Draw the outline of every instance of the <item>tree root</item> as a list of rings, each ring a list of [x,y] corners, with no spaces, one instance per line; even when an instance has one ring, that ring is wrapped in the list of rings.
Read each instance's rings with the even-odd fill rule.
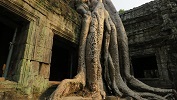
[[[59,100],[61,97],[66,96],[73,93],[83,89],[85,87],[86,83],[86,73],[85,56],[86,40],[88,33],[91,20],[90,12],[87,12],[89,13],[83,15],[82,26],[81,34],[80,38],[79,51],[78,68],[78,73],[75,77],[74,79],[67,79],[63,80],[59,86],[57,88],[52,94],[49,99],[52,100]]]
[[[143,97],[147,98],[151,100],[151,99],[155,100],[153,99],[158,100],[168,100],[163,97],[152,93],[147,93],[139,92],[141,93],[137,93],[142,97]]]
[[[60,100],[62,96],[63,97],[66,96],[75,92],[81,90],[85,87],[85,79],[84,81],[85,77],[85,73],[83,72],[79,73],[74,79],[67,79],[63,80],[59,86],[57,88],[52,94],[49,99],[50,100]]]
[[[111,66],[114,66],[116,70],[115,71],[117,72],[116,79],[120,79],[116,82],[118,87],[122,93],[126,93],[127,95],[131,96],[136,99],[141,100],[142,98],[140,97],[151,97],[160,99],[165,100],[165,98],[161,96],[159,96],[153,93],[167,94],[172,93],[175,95],[176,95],[176,91],[172,89],[166,89],[154,88],[143,83],[138,80],[132,76],[130,74],[130,61],[129,57],[128,42],[127,36],[121,20],[115,8],[110,0],[103,0],[104,5],[115,25],[117,30],[118,35],[117,36],[117,40],[118,44],[117,45],[119,44],[118,48],[114,47],[114,45],[116,45],[116,42],[113,40],[113,42],[109,44],[112,44],[113,46],[112,47],[110,50],[111,57],[113,61],[109,61],[112,62],[113,62],[114,65]],[[124,77],[125,75],[126,82],[130,83],[130,85],[135,86],[133,87],[138,88],[141,90],[147,91],[152,93],[136,93],[130,89],[128,87],[123,80],[120,72],[120,66],[114,63],[118,63],[119,65],[119,61],[114,59],[118,59],[120,60],[120,64],[124,71],[123,72]],[[120,55],[121,54],[120,56],[114,51],[119,51]],[[110,40],[114,39],[115,38],[110,39]],[[118,57],[120,58],[116,58],[116,56]],[[112,50],[113,48],[115,49],[113,50]]]
[[[86,86],[86,81],[88,87],[92,92],[91,96],[95,100],[104,99],[105,93],[103,88],[102,75],[102,69],[100,59],[100,54],[102,47],[102,40],[104,40],[104,61],[105,73],[104,77],[107,83],[109,90],[111,90],[118,96],[130,96],[137,100],[167,100],[168,98],[172,99],[177,98],[177,92],[172,89],[165,89],[155,88],[147,85],[135,78],[130,74],[130,63],[128,47],[128,41],[126,33],[120,18],[111,1],[112,0],[103,0],[104,6],[102,4],[102,0],[96,1],[98,0],[91,0],[92,8],[93,8],[92,15],[92,20],[89,12],[86,14],[84,13],[83,17],[81,35],[80,39],[79,52],[79,60],[78,65],[79,67],[77,76],[73,79],[69,79],[63,80],[53,94],[51,95],[50,100],[57,100],[64,96],[74,93],[81,90]],[[126,83],[130,83],[130,85],[142,91],[138,92],[134,91],[128,87]],[[102,36],[104,31],[106,37]],[[121,74],[121,68],[123,68],[123,72]],[[93,5],[97,6],[94,9]],[[83,12],[86,12],[83,8]],[[103,29],[103,26],[107,27]],[[123,77],[125,80],[124,82]]]
[[[150,92],[163,94],[170,93],[175,93],[175,90],[171,89],[167,89],[155,88],[145,84],[142,82],[138,80],[132,76],[128,78],[127,81],[129,84],[130,82],[130,85],[140,90],[142,90]]]
[[[116,73],[119,73],[115,76],[118,76],[115,78],[119,79],[115,82],[118,84],[116,84],[120,90],[124,95],[130,96],[138,100],[146,100],[137,94],[139,93],[136,93],[129,88],[123,81],[122,77],[120,76],[120,72],[119,71]],[[111,67],[115,66],[114,65],[111,57],[109,54],[109,62]],[[119,92],[118,91],[118,93],[119,93]]]

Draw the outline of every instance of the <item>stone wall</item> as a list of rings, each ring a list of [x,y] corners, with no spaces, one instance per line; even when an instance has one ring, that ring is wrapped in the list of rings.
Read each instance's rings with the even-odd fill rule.
[[[176,61],[177,56],[175,56],[177,53],[175,43],[176,45],[177,23],[177,1],[175,0],[155,0],[148,3],[144,4],[140,6],[124,12],[124,13],[120,15],[126,30],[129,40],[129,45],[130,55],[132,59],[135,58],[144,57],[153,55],[157,58],[156,59],[158,70],[159,75],[158,78],[152,79],[142,79],[144,82],[153,86],[160,87],[164,87],[168,88],[170,87],[177,88],[177,78],[175,77],[177,74],[177,64],[176,66],[177,59]]]
[[[18,51],[18,53],[14,51],[12,55],[16,55],[15,60],[11,60],[13,63],[9,68],[6,80],[0,81],[0,99],[7,100],[11,97],[14,98],[13,93],[17,97],[19,96],[15,94],[22,93],[29,96],[34,93],[39,94],[43,92],[50,86],[49,79],[50,71],[50,67],[52,51],[53,38],[54,34],[64,38],[77,45],[80,31],[80,27],[81,23],[80,16],[62,0],[0,0],[0,6],[17,15],[25,19],[28,23],[24,27],[23,25],[24,31],[21,33],[19,41],[23,40],[23,42],[20,42],[17,48],[20,49],[14,49]],[[5,98],[7,94],[9,96],[6,98]]]

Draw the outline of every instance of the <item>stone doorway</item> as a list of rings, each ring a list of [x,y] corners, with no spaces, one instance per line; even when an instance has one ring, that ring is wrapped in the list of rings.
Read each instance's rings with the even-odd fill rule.
[[[15,29],[6,25],[2,23],[0,23],[1,32],[0,33],[1,33],[0,40],[0,44],[1,48],[0,51],[0,77],[2,77],[3,71],[4,67],[5,69],[7,59],[8,57],[10,46],[10,42],[12,42],[13,37],[15,30]]]
[[[148,56],[136,57],[132,57],[132,63],[133,67],[134,75],[136,78],[159,78],[158,68],[157,66],[156,57],[155,55],[153,56]]]
[[[63,38],[58,36],[59,35],[54,35],[53,41],[52,54],[51,64],[50,71],[50,76],[49,80],[52,81],[62,81],[64,79],[68,79],[72,78],[76,75],[77,71],[77,47],[71,42]]]
[[[22,56],[23,51],[21,51],[22,49],[22,44],[24,44],[26,40],[27,36],[27,31],[29,27],[29,21],[28,21],[22,17],[16,14],[2,6],[0,6],[0,12],[1,10],[0,17],[0,47],[1,45],[0,52],[0,77],[6,77],[9,72],[10,68],[11,70],[11,72],[15,72],[14,69],[15,69],[14,67],[17,62],[18,58],[21,58],[18,56]]]

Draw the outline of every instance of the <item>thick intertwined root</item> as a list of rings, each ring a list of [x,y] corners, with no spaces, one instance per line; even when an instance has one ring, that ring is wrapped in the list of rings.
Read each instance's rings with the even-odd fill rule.
[[[141,90],[147,91],[148,92],[152,92],[150,93],[138,93],[140,96],[145,97],[153,97],[157,99],[163,99],[161,98],[165,99],[165,97],[159,96],[155,94],[152,93],[168,94],[172,94],[171,93],[175,95],[177,95],[175,90],[171,89],[166,89],[154,88],[147,85],[138,80],[132,76],[130,74],[130,63],[128,47],[128,42],[125,30],[122,23],[120,18],[115,8],[110,0],[103,0],[104,5],[105,7],[108,11],[110,15],[110,16],[114,23],[116,27],[118,33],[118,37],[117,35],[118,41],[117,39],[119,46],[119,54],[120,52],[119,60],[121,60],[120,62],[124,69],[124,73],[123,71],[126,81],[131,85]],[[133,97],[135,97],[130,94],[127,94]],[[123,90],[126,89],[125,87]],[[120,69],[120,67],[117,68]],[[121,73],[119,72],[118,72],[119,74]],[[120,88],[119,85],[118,88]],[[119,83],[118,81],[117,83]],[[125,83],[124,85],[126,85]]]
[[[101,0],[91,0],[92,13],[87,13],[83,15],[82,27],[80,39],[79,51],[78,68],[78,72],[77,76],[73,79],[67,79],[61,82],[61,83],[53,94],[52,94],[50,99],[57,100],[64,96],[68,95],[81,90],[86,86],[94,93],[92,95],[93,99],[98,99],[105,98],[105,93],[103,88],[102,73],[102,69],[104,64],[104,77],[107,83],[107,86],[109,90],[113,91],[114,94],[120,96],[120,97],[124,95],[132,97],[137,100],[152,100],[150,99],[161,100],[174,99],[174,97],[177,97],[177,92],[172,89],[167,89],[155,88],[147,85],[135,78],[130,74],[130,63],[128,45],[128,41],[126,33],[120,18],[115,8],[110,0],[103,0],[103,4]],[[126,83],[128,83],[132,86],[141,91],[139,92],[134,91],[129,88]],[[100,58],[101,56],[101,52],[103,52],[104,58],[104,62],[101,62]],[[80,11],[86,12],[83,7],[80,6]],[[122,73],[120,69],[123,68],[123,72]]]
[[[61,82],[61,83],[50,97],[50,100],[59,100],[60,98],[81,90],[85,87],[86,83],[86,75],[85,58],[85,52],[86,44],[86,40],[88,33],[91,20],[91,16],[89,14],[85,14],[83,18],[82,24],[82,28],[80,36],[79,52],[78,67],[78,73],[74,79],[66,79]]]

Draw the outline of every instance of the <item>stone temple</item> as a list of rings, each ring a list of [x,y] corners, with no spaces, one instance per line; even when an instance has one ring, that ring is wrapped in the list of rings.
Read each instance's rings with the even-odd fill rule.
[[[81,27],[81,16],[74,9],[74,3],[70,0],[0,0],[0,27],[1,31],[0,42],[1,47],[0,50],[0,100],[22,100],[26,99],[33,100],[39,99],[44,100],[55,90],[57,85],[64,79],[71,79],[77,74],[78,45]],[[148,84],[155,87],[172,88],[177,89],[177,45],[176,47],[177,40],[177,0],[156,0],[125,12],[120,15],[126,29],[129,40],[129,45],[132,67],[132,73],[135,77]]]
[[[172,87],[177,89],[177,55],[177,50],[176,52],[177,46],[176,47],[177,39],[177,5],[177,1],[175,0],[155,0],[130,10],[126,11],[122,14],[121,13],[121,18],[124,24],[125,29],[127,33],[129,41],[129,49],[131,58],[132,66],[132,72],[136,78],[138,78],[142,81],[152,86],[159,87],[164,87],[168,88]]]

